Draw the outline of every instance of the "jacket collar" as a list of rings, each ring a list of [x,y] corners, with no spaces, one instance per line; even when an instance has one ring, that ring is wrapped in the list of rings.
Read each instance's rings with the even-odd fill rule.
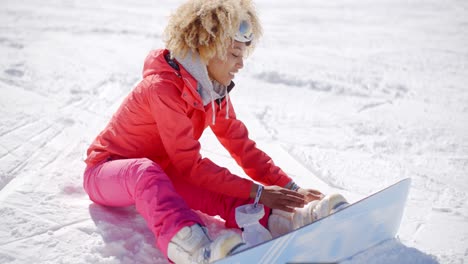
[[[182,61],[186,63],[181,63],[181,60],[176,59],[171,57],[170,51],[166,49],[164,53],[164,57],[166,64],[176,71],[176,74],[180,77],[192,88],[197,88],[192,90],[196,91],[203,99],[202,85],[204,85],[198,80],[204,77],[197,78],[198,75],[204,74],[206,71],[206,66],[202,65],[197,66],[204,67],[205,71],[198,71],[195,69],[190,70],[187,68],[191,68],[195,66],[186,62],[194,59],[198,59],[193,57],[192,53],[188,54]],[[217,95],[213,99],[219,104],[223,101],[226,96],[226,91],[220,95],[213,91],[213,93]],[[228,94],[235,86],[235,84],[232,80],[231,83],[225,88]],[[204,80],[205,86],[213,86],[213,84],[207,84],[207,80]],[[208,104],[211,100],[207,102],[204,98],[203,105]],[[208,79],[207,72],[206,74],[206,79]],[[196,71],[198,73],[192,73]]]

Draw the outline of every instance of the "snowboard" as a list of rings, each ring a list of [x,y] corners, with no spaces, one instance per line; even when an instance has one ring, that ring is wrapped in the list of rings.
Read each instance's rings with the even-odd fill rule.
[[[345,208],[332,214],[284,235],[238,252],[216,262],[220,264],[233,263],[325,263],[336,263],[349,258],[384,241],[395,237],[400,225],[411,181],[407,178],[349,205]]]

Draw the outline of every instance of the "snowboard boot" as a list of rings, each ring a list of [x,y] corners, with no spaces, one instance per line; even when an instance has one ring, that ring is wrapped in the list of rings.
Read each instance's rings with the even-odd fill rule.
[[[213,241],[210,240],[204,228],[197,224],[191,226],[187,226],[181,229],[172,239],[169,243],[167,253],[170,260],[176,264],[197,263],[210,263],[225,257],[232,253],[239,247],[243,245],[241,236],[234,232],[228,232],[220,236]]]
[[[315,221],[341,209],[348,205],[348,204],[342,195],[338,194],[331,194],[320,200],[315,200],[309,203],[304,208],[296,208],[295,212],[291,213],[277,209],[273,209],[268,221],[268,228],[273,237],[274,238],[292,231]]]
[[[313,211],[315,220],[325,217],[348,206],[349,204],[342,195],[338,194],[333,194],[325,196],[322,200],[318,202]]]
[[[314,217],[313,210],[316,205],[317,205],[318,201],[314,200],[302,208],[296,208],[294,213],[287,212],[282,210],[274,209],[272,211],[268,221],[268,228],[273,238],[275,238],[279,236],[290,232],[298,228],[313,222],[314,220],[313,215]]]

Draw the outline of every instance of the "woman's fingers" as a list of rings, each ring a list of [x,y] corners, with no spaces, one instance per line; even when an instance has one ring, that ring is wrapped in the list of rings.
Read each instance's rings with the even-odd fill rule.
[[[321,196],[323,195],[320,191],[313,189],[305,189],[311,194],[317,196]]]
[[[306,203],[306,198],[303,196],[299,197],[295,196],[286,195],[281,197],[282,201],[283,199],[283,204],[287,205],[285,206],[296,207],[303,207]]]
[[[276,209],[277,209],[288,212],[293,213],[295,212],[295,208],[294,207],[290,207],[286,206],[282,205],[284,206],[280,206],[277,208],[273,208]]]
[[[294,208],[301,207],[305,205],[306,201],[306,197],[302,194],[286,189],[276,186],[266,186],[262,194],[261,198],[261,202],[267,206],[273,209],[278,209],[290,212],[294,212]]]
[[[300,193],[296,191],[293,191],[288,189],[284,189],[283,188],[282,193],[290,196],[301,198],[304,199],[304,194]]]
[[[298,191],[298,193],[305,195],[307,202],[310,202],[314,200],[319,200],[323,198],[323,194],[320,192],[316,190],[312,189],[304,189],[300,188]]]

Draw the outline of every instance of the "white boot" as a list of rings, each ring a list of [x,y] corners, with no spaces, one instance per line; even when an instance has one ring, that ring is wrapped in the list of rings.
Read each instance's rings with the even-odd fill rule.
[[[243,245],[241,236],[234,232],[227,232],[213,241],[210,240],[205,230],[200,225],[196,224],[189,227],[188,226],[181,229],[172,239],[169,243],[167,253],[170,260],[177,264],[196,263],[210,263],[225,257],[234,251],[239,246]]]
[[[349,204],[342,195],[338,194],[330,194],[332,195],[328,195],[321,200],[319,202],[314,209],[314,216],[315,220],[322,218],[342,209],[348,205],[350,205]]]
[[[292,231],[315,221],[343,208],[348,204],[342,195],[338,194],[331,194],[319,201],[315,200],[309,203],[304,208],[297,208],[293,214],[282,210],[273,209],[268,222],[268,227],[273,237],[274,238]]]
[[[273,238],[275,238],[279,236],[290,232],[298,228],[311,223],[315,220],[313,217],[314,216],[313,211],[314,207],[317,205],[318,201],[313,201],[308,204],[302,208],[296,208],[294,213],[287,212],[282,210],[273,209],[268,221],[268,228]]]

